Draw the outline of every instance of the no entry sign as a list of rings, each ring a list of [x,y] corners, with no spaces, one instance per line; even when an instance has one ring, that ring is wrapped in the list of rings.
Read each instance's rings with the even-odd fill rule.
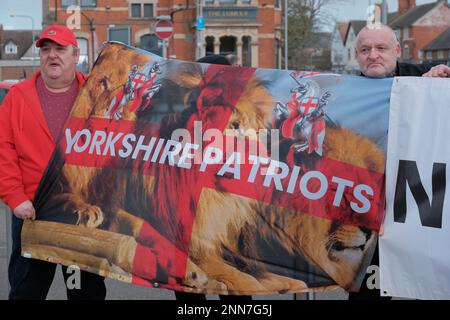
[[[158,21],[157,21],[155,26],[156,28],[155,33],[158,38],[163,39],[163,40],[171,37],[173,33],[173,25],[171,21],[167,20],[160,20]]]

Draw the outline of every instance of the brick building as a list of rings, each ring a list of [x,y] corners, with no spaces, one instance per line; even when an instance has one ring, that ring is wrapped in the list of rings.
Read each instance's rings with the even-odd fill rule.
[[[237,55],[240,63],[247,66],[274,68],[280,66],[282,37],[281,22],[281,6],[279,0],[43,0],[43,27],[52,24],[64,24],[68,21],[76,24],[75,11],[68,10],[73,5],[80,5],[79,23],[74,30],[80,44],[82,60],[85,67],[91,66],[97,55],[103,42],[110,40],[120,41],[135,47],[139,47],[162,56],[162,44],[155,34],[155,24],[159,18],[164,17],[172,21],[174,28],[174,35],[168,40],[167,56],[183,60],[192,61],[197,57],[212,53],[223,54],[233,53]],[[195,21],[201,11],[205,21],[205,30],[197,33]]]
[[[448,28],[450,27],[450,7],[447,0],[440,0],[430,3],[416,6],[416,0],[399,0],[399,10],[389,24],[396,33],[401,45],[402,51],[402,60],[416,63],[424,60],[423,53],[423,49]]]
[[[441,63],[450,65],[450,26],[449,28],[427,45],[423,50],[423,57],[425,61],[437,63]]]

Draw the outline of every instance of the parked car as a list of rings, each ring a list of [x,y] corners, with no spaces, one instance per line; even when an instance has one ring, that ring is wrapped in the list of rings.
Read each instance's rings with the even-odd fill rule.
[[[16,83],[20,81],[16,80],[3,80],[5,81],[0,81],[0,105],[11,87]]]

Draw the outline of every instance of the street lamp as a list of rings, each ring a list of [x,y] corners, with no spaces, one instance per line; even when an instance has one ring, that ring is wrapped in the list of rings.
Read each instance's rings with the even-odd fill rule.
[[[31,20],[32,30],[32,54],[34,58],[35,52],[34,48],[35,42],[35,36],[34,21],[33,17],[28,15],[12,14],[10,14],[10,17],[15,18],[13,17],[22,18],[26,18]],[[35,62],[33,58],[32,63],[33,74],[35,71]]]

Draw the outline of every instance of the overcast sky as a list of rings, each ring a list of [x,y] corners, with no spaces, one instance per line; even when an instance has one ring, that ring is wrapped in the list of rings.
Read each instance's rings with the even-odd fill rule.
[[[3,24],[4,28],[13,29],[31,29],[31,18],[11,18],[9,14],[19,14],[33,17],[35,29],[41,29],[42,15],[41,0],[0,0],[0,24]],[[329,21],[337,20],[342,21],[353,19],[360,19],[365,20],[367,15],[366,10],[369,4],[378,2],[374,0],[346,0],[344,4],[331,6],[328,10],[335,18]],[[396,11],[398,0],[388,0],[389,11]],[[416,0],[417,5],[425,3],[433,2],[436,0]]]
[[[344,21],[354,19],[358,19],[365,20],[367,16],[366,12],[368,5],[376,3],[381,2],[381,0],[377,1],[371,0],[347,0],[341,1],[339,2],[345,2],[346,4],[335,6],[337,5],[332,6],[331,13],[340,21]],[[398,0],[387,0],[388,6],[388,11],[391,12],[397,11],[398,7]],[[436,2],[436,0],[416,0],[416,4],[418,5],[432,2]]]
[[[42,0],[0,0],[0,22],[5,28],[12,29],[31,29],[31,19],[27,18],[19,17],[11,18],[9,14],[14,14],[31,16],[34,21],[34,25],[35,29],[41,29],[42,17]]]

